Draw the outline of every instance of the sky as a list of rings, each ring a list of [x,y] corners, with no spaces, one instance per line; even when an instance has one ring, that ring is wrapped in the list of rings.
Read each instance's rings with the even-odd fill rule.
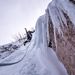
[[[51,0],[0,0],[0,45],[2,45],[13,41],[15,38],[14,39],[15,35],[17,35],[19,33],[24,33],[24,31],[25,33],[24,28],[27,28],[29,30],[33,28],[35,28],[35,26],[36,22],[39,17],[40,16],[44,14],[46,9],[48,5]]]

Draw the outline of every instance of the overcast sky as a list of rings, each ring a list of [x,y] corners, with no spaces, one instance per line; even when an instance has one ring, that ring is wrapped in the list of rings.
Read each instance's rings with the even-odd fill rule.
[[[24,30],[25,26],[27,29],[32,29],[30,28],[35,27],[35,24],[37,20],[40,15],[44,14],[45,10],[46,9],[48,4],[49,4],[50,0],[0,0],[0,45],[6,44],[7,43],[13,40],[14,39],[14,35],[18,33],[19,32],[24,32]]]

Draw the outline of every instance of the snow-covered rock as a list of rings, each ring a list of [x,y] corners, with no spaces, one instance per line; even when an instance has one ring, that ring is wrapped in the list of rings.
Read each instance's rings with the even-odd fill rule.
[[[46,14],[48,18],[47,24],[48,32],[48,44],[50,40],[51,42],[52,40],[52,44],[53,48],[56,52],[59,58],[64,64],[67,69],[67,70],[69,74],[70,75],[75,75],[75,0],[53,0],[48,6],[47,11],[46,9]]]

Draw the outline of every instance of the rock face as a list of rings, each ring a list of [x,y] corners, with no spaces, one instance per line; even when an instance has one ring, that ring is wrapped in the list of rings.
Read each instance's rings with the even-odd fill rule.
[[[64,64],[69,74],[70,75],[75,75],[75,7],[74,3],[75,5],[75,0],[53,0],[48,6],[47,10],[46,11],[46,16],[48,17],[47,21],[48,33],[46,34],[50,35],[48,37],[48,45],[51,40],[52,43],[52,47],[56,52],[58,56],[58,57]]]

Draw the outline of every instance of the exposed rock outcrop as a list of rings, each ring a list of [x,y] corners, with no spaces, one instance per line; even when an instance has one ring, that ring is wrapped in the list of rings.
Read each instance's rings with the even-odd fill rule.
[[[74,3],[75,5],[75,0],[53,0],[49,5],[46,11],[46,15],[48,18],[47,24],[48,26],[48,33],[49,35],[48,40],[48,44],[50,40],[52,42],[52,46],[53,48],[56,52],[59,58],[64,64],[69,74],[70,75],[75,75],[75,7]]]

